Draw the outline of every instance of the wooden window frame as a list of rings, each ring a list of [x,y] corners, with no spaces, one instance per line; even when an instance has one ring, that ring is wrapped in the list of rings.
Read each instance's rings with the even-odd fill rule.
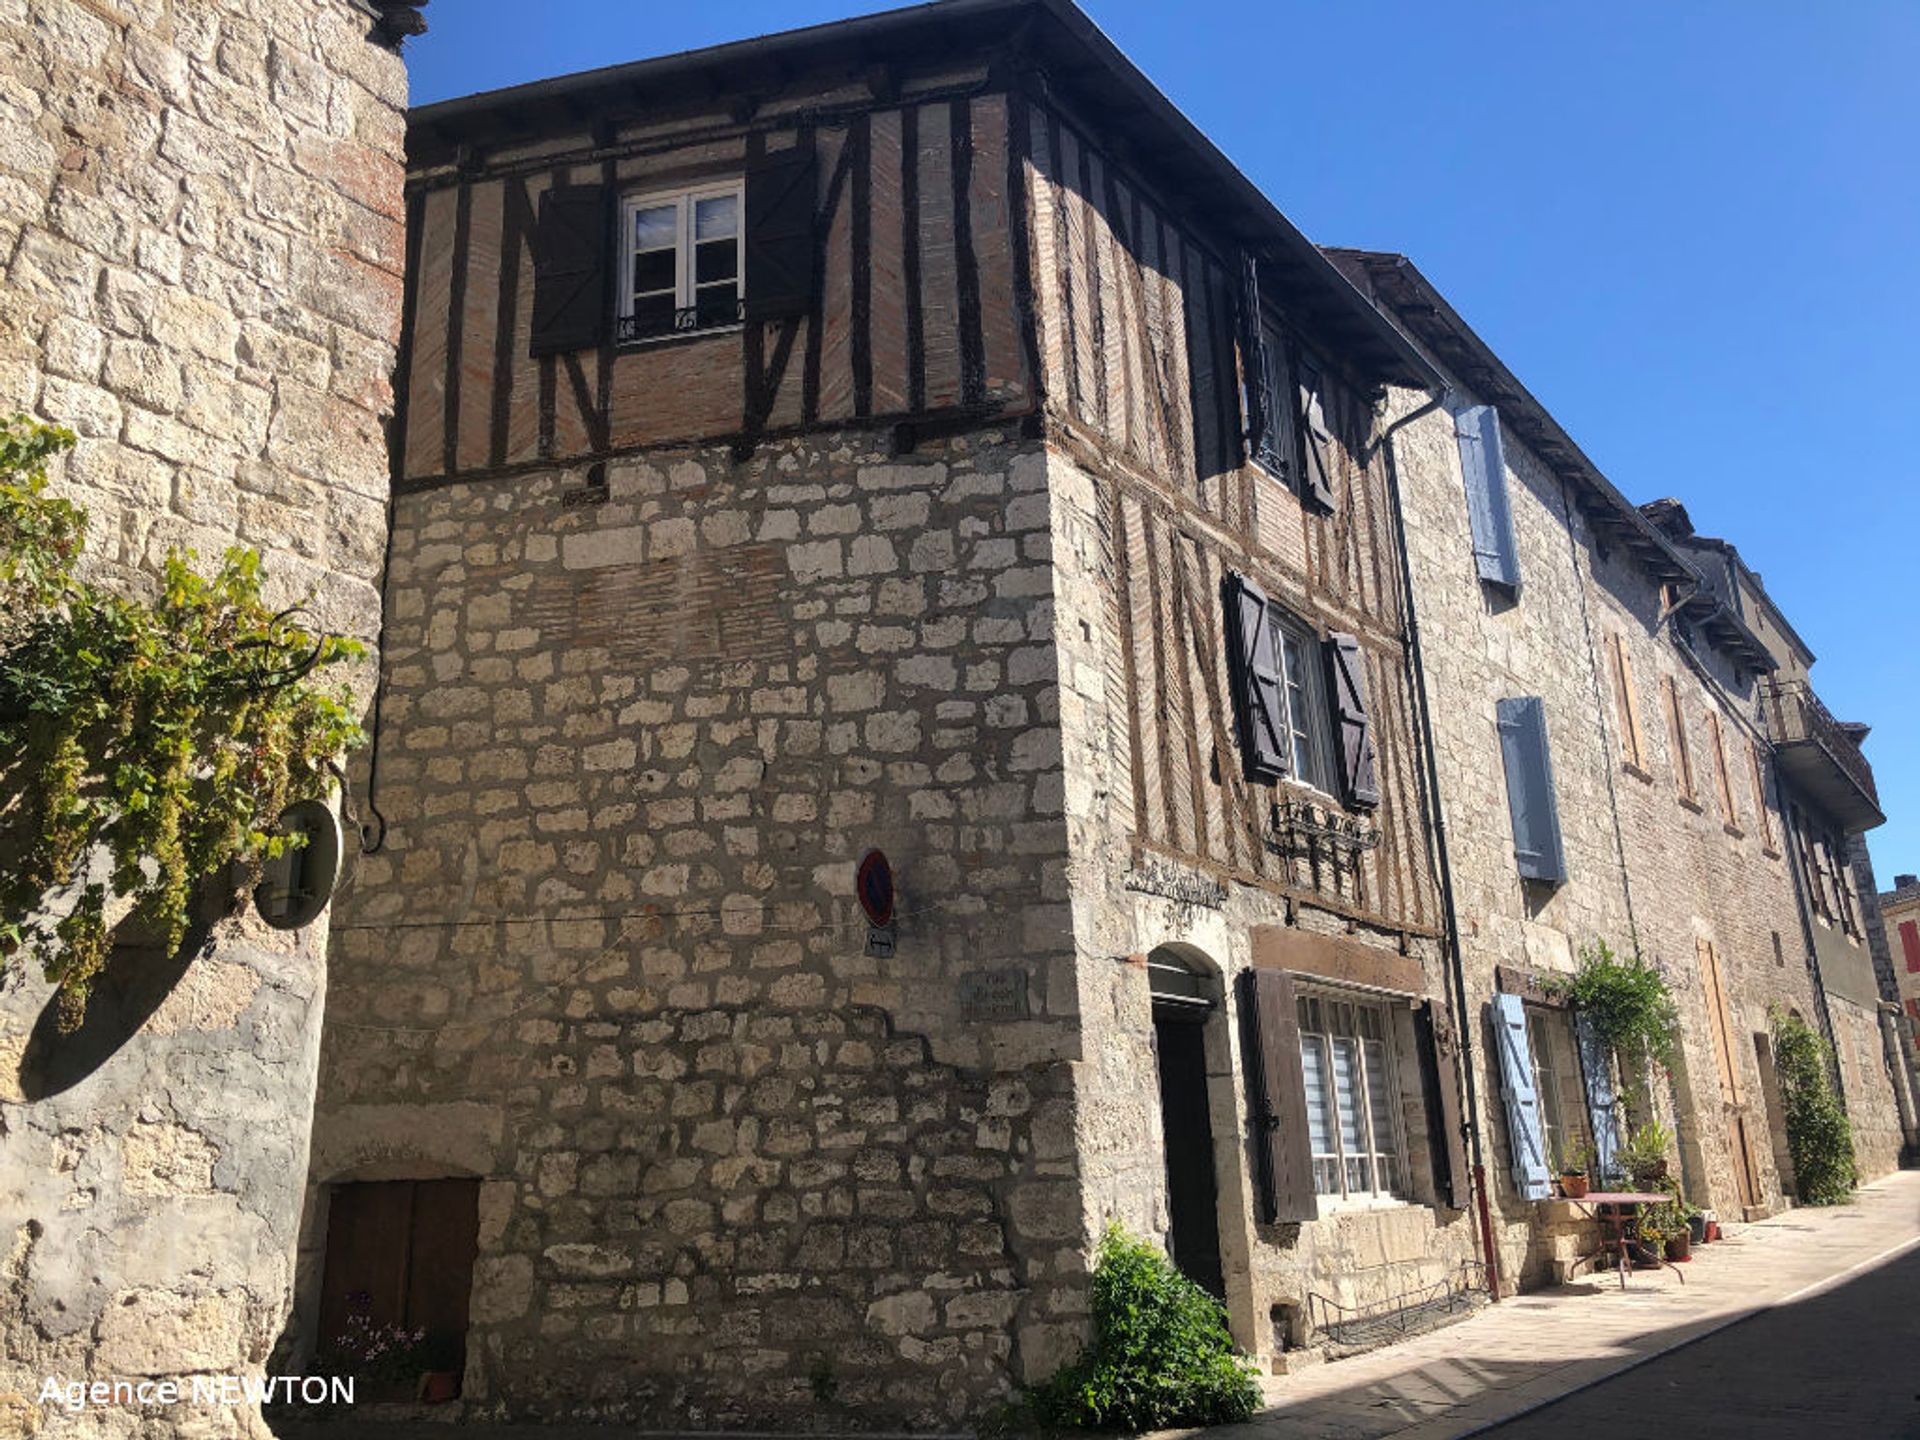
[[[1729,832],[1737,837],[1744,835],[1735,799],[1730,770],[1726,756],[1724,730],[1718,711],[1708,707],[1706,714],[1714,761],[1716,782],[1725,826]]]
[[[1327,723],[1328,707],[1322,637],[1314,627],[1293,618],[1270,600],[1268,607],[1268,624],[1272,629],[1289,750],[1289,771],[1285,779],[1340,804],[1339,789]],[[1296,677],[1289,644],[1297,644],[1302,675]],[[1296,689],[1304,713],[1296,712],[1294,705]],[[1307,763],[1302,763],[1303,740]]]
[[[1669,674],[1663,678],[1670,737],[1674,752],[1673,758],[1677,791],[1683,803],[1695,809],[1700,809],[1697,787],[1686,727],[1684,709],[1677,680]]]
[[[1412,1203],[1402,1101],[1397,1006],[1386,1000],[1343,987],[1297,984],[1296,989],[1300,1029],[1302,1088],[1310,1104],[1326,1105],[1332,1152],[1310,1152],[1314,1185],[1322,1215],[1353,1209],[1394,1207]],[[1359,1157],[1345,1154],[1332,1061],[1334,1039],[1351,1039],[1359,1046],[1355,1108],[1362,1128],[1363,1148]],[[1384,1057],[1387,1123],[1391,1133],[1384,1148],[1376,1129],[1374,1097],[1364,1049],[1369,1042],[1358,1020],[1362,1010],[1376,1018]],[[1306,1075],[1306,1050],[1314,1042],[1322,1043],[1323,1085],[1320,1097],[1314,1096]],[[1356,1158],[1371,1168],[1375,1189],[1358,1190],[1347,1187],[1347,1164]],[[1319,1006],[1322,1017],[1344,1011],[1347,1028],[1335,1029],[1330,1018],[1318,1030],[1309,1024],[1309,1006]],[[1397,1184],[1380,1187],[1379,1161],[1387,1156],[1397,1171]],[[1330,1162],[1340,1185],[1337,1194],[1321,1187],[1322,1162]]]
[[[616,339],[624,347],[654,344],[693,334],[718,335],[743,329],[746,301],[746,180],[738,176],[719,181],[670,189],[622,194],[619,203],[619,267],[615,287]],[[676,207],[675,272],[675,319],[669,330],[639,335],[624,335],[634,313],[633,268],[636,254],[634,219],[639,211],[670,206]],[[699,201],[730,196],[735,201],[736,318],[707,326],[698,324],[697,293],[694,271],[695,245],[693,229]]]
[[[1622,760],[1626,767],[1642,779],[1652,779],[1647,763],[1645,734],[1639,710],[1631,661],[1625,637],[1617,632],[1609,637],[1612,654],[1617,713],[1621,729]]]

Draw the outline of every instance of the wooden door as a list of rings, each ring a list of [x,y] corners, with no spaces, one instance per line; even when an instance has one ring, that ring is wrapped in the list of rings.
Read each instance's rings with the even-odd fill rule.
[[[425,1331],[427,1352],[422,1368],[461,1371],[477,1242],[477,1179],[348,1183],[333,1188],[329,1210],[320,1312],[320,1342],[324,1349],[341,1339],[353,1314],[365,1313],[372,1324]]]
[[[1712,942],[1700,938],[1696,943],[1717,1062],[1729,1151],[1741,1206],[1751,1207],[1759,1205],[1759,1189],[1746,1125],[1745,1100],[1735,1045],[1736,1032],[1717,954]]]
[[[1204,1044],[1204,1014],[1155,1013],[1155,1037],[1171,1223],[1171,1252],[1177,1268],[1218,1299],[1225,1295],[1219,1241],[1217,1187]]]

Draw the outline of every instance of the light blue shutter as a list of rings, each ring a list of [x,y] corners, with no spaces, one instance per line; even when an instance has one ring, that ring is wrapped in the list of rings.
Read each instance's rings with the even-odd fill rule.
[[[1493,406],[1476,406],[1465,411],[1456,418],[1456,434],[1460,451],[1477,570],[1481,579],[1500,584],[1517,593],[1521,582],[1498,412]]]
[[[1497,704],[1498,724],[1519,873],[1526,879],[1558,883],[1565,880],[1566,872],[1543,703],[1538,697],[1502,699]]]
[[[1601,1188],[1606,1178],[1615,1172],[1622,1141],[1617,1105],[1617,1092],[1614,1080],[1612,1051],[1588,1017],[1575,1012],[1574,1020],[1582,1067],[1584,1088],[1596,1158],[1591,1177],[1597,1189]]]
[[[1522,1000],[1518,995],[1502,993],[1493,997],[1491,1008],[1497,1036],[1503,1095],[1507,1115],[1514,1183],[1519,1194],[1527,1200],[1544,1199],[1551,1195],[1551,1183]]]

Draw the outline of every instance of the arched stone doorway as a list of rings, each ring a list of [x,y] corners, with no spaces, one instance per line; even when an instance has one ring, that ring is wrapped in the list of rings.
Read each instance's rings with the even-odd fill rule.
[[[1219,1200],[1207,1054],[1207,1030],[1222,1014],[1218,974],[1199,954],[1185,947],[1162,946],[1149,953],[1148,963],[1170,1220],[1169,1249],[1177,1268],[1215,1297],[1225,1299],[1218,1210]]]

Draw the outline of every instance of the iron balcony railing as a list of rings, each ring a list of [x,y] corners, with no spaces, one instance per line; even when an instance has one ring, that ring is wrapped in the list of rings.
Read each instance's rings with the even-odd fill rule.
[[[1872,769],[1856,741],[1832,715],[1805,680],[1776,680],[1768,682],[1765,693],[1765,710],[1769,735],[1777,746],[1810,741],[1818,746],[1877,808],[1879,803]]]

